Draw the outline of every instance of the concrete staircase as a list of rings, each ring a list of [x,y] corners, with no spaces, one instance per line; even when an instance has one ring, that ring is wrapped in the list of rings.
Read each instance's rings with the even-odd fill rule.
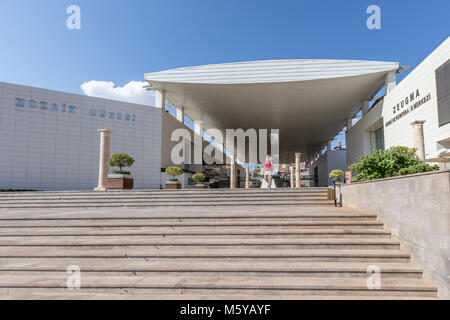
[[[421,268],[410,263],[410,255],[400,249],[400,244],[374,215],[343,208],[334,208],[326,198],[324,189],[299,190],[279,189],[275,190],[137,191],[97,193],[87,192],[60,192],[14,193],[0,195],[0,298],[9,299],[298,299],[437,299],[437,288],[423,280]],[[68,290],[67,283],[69,266],[78,266],[81,271],[81,290]],[[381,288],[373,291],[367,287],[368,266],[378,266],[381,272]]]
[[[78,192],[29,192],[0,194],[0,209],[7,208],[58,208],[121,207],[128,207],[132,208],[162,206],[220,206],[265,205],[296,205],[319,206],[332,204],[326,198],[326,189],[321,188],[307,190],[295,189],[276,189],[272,190],[256,189],[235,189],[175,190],[114,191],[102,193],[90,191]]]

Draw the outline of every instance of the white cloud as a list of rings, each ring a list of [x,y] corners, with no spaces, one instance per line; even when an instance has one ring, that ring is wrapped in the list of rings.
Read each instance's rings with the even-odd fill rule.
[[[154,95],[153,91],[148,91],[143,87],[148,84],[146,82],[132,81],[126,84],[122,87],[115,87],[114,82],[99,81],[91,80],[93,81],[86,82],[81,85],[81,88],[85,94],[89,96],[102,98],[120,101],[124,102],[140,104],[154,106]]]

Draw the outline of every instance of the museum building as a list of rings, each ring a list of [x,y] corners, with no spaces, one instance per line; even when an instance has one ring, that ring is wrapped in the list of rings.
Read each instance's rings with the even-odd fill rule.
[[[450,37],[397,85],[396,74],[406,70],[397,62],[346,60],[278,60],[230,63],[182,68],[145,74],[145,79],[155,94],[155,107],[147,106],[0,82],[0,189],[31,190],[91,190],[97,185],[99,162],[99,129],[111,129],[111,153],[128,153],[134,157],[135,163],[131,169],[137,189],[160,189],[167,177],[161,172],[171,164],[170,152],[177,142],[172,141],[171,134],[176,128],[184,128],[201,137],[211,129],[260,129],[275,130],[280,148],[271,152],[277,164],[292,164],[301,153],[301,161],[308,163],[312,179],[309,186],[326,186],[331,183],[327,176],[332,169],[346,170],[349,165],[359,161],[361,156],[371,154],[374,150],[398,146],[416,147],[422,136],[421,158],[445,168],[450,145]],[[346,149],[331,150],[331,141],[344,127],[346,131]],[[181,166],[189,173],[202,170],[201,166],[188,164]],[[177,109],[174,117],[166,111],[167,101]],[[194,131],[185,124],[185,115],[194,122]],[[384,87],[385,95],[379,99],[375,97]],[[356,122],[355,117],[360,111],[363,117]],[[183,183],[187,186],[189,176],[185,175]],[[249,163],[246,159],[237,159],[239,163]]]

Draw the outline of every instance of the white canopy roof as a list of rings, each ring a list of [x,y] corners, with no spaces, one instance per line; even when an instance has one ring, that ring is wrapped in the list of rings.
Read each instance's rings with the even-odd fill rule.
[[[352,118],[361,106],[362,102],[370,99],[384,86],[387,73],[399,70],[399,62],[385,62],[346,60],[272,60],[264,61],[231,63],[182,68],[146,74],[145,78],[155,90],[165,90],[167,99],[175,106],[185,108],[185,112],[191,119],[203,121],[203,128],[231,129],[233,128],[280,129],[280,162],[291,160],[294,152],[302,152],[302,158],[306,159],[316,152],[344,127],[347,118]]]

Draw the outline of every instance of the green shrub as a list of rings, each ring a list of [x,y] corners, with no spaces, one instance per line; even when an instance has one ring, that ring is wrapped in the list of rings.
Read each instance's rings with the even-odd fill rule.
[[[177,182],[178,180],[176,177],[183,174],[185,172],[180,168],[175,166],[171,166],[171,167],[166,168],[165,173],[168,175],[174,177],[169,181]]]
[[[330,173],[329,177],[333,179],[337,179],[339,180],[343,178],[344,178],[345,175],[343,171],[341,170],[334,170]]]
[[[130,175],[130,173],[131,172],[122,170],[125,167],[130,167],[134,164],[135,160],[129,155],[124,153],[122,154],[115,154],[110,158],[109,162],[110,166],[119,167],[119,170],[114,170],[113,173],[118,174],[125,174]]]
[[[114,175],[115,174],[130,175],[131,175],[131,172],[130,171],[120,170],[113,170]]]
[[[197,184],[203,183],[203,182],[205,179],[206,178],[204,174],[202,173],[195,173],[192,177],[193,180],[196,181]]]
[[[437,171],[439,170],[439,166],[436,165],[432,166],[429,165],[424,163],[420,163],[409,167],[407,168],[403,168],[399,170],[398,175],[405,175],[422,173],[426,172]]]
[[[401,174],[407,174],[433,171],[439,168],[435,166],[432,167],[425,163],[417,157],[415,149],[410,149],[406,147],[394,147],[384,151],[376,150],[371,156],[364,156],[361,158],[359,163],[351,165],[350,169],[359,173],[355,178],[360,181],[366,181],[391,177]]]

